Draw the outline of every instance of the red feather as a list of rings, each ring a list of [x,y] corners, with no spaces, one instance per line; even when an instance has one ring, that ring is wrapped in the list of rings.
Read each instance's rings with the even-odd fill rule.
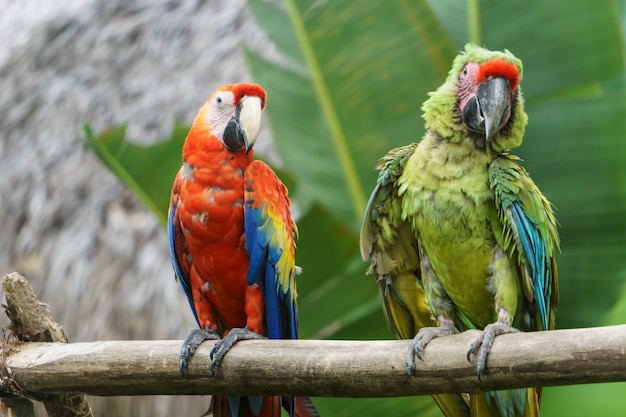
[[[490,77],[502,76],[509,80],[511,92],[515,90],[519,84],[520,80],[519,72],[517,68],[514,64],[501,59],[493,59],[480,65],[479,72],[477,78],[477,83],[481,83]]]
[[[179,206],[177,211],[180,221],[187,230],[185,237],[187,250],[193,260],[188,267],[194,305],[201,327],[216,330],[225,335],[230,328],[250,326],[251,331],[263,334],[262,317],[246,317],[246,296],[249,302],[259,298],[247,293],[255,292],[245,282],[249,260],[242,238],[244,234],[243,207],[244,180],[242,173],[251,161],[251,154],[247,155],[243,152],[233,154],[225,150],[222,144],[214,137],[198,137],[192,128],[186,142],[184,150],[187,161],[194,165],[194,181],[179,181]],[[179,254],[179,262],[184,265],[186,260]],[[211,228],[204,223],[210,219]]]
[[[266,93],[260,86],[256,84],[241,83],[239,84],[233,84],[227,85],[221,88],[221,90],[227,90],[232,91],[235,97],[234,105],[239,104],[240,99],[245,96],[251,96],[260,97],[262,101],[262,108],[264,108],[266,103]]]

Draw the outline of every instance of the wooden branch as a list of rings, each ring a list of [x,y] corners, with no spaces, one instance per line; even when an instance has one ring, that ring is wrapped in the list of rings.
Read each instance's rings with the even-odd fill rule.
[[[480,332],[474,331],[433,340],[426,348],[424,361],[418,361],[414,376],[408,376],[404,365],[409,341],[317,341],[313,340],[281,341],[241,341],[227,355],[216,376],[211,376],[209,352],[215,342],[207,342],[199,348],[191,362],[187,377],[181,378],[178,368],[181,341],[138,341],[79,343],[20,343],[6,339],[2,345],[3,359],[0,392],[43,399],[50,416],[92,415],[83,393],[97,395],[192,394],[288,394],[345,397],[375,397],[417,395],[450,392],[473,392],[496,389],[620,381],[626,381],[626,325],[609,327],[502,335],[496,338],[481,382],[477,379],[475,365],[466,361],[466,349]],[[9,274],[2,281],[7,300],[7,314],[12,322],[10,330],[22,342],[67,342],[63,330],[50,316],[47,305],[40,303],[24,279],[17,274]]]
[[[450,392],[474,392],[495,389],[621,381],[626,381],[626,325],[606,327],[503,335],[496,337],[481,384],[476,377],[475,358],[471,364],[466,360],[466,348],[480,332],[474,331],[433,340],[426,348],[424,361],[418,361],[415,376],[408,376],[404,365],[409,341],[329,341],[307,340],[284,341],[268,340],[239,342],[226,356],[215,377],[211,377],[209,352],[214,342],[206,342],[197,351],[190,364],[188,377],[182,378],[178,371],[181,341],[119,341],[67,344],[23,344],[6,358],[6,365],[19,385],[27,391],[40,393],[79,392],[96,395],[183,394],[289,394],[342,397],[379,397],[417,395]]]
[[[61,326],[53,319],[46,304],[41,303],[24,277],[16,273],[6,274],[1,282],[6,299],[5,311],[11,322],[9,330],[17,340],[27,342],[61,342],[63,347],[68,342],[67,338]],[[91,408],[84,395],[65,391],[65,394],[54,394],[43,396],[31,393],[32,397],[42,401],[50,417],[69,417],[73,416],[88,417],[94,417]],[[23,394],[21,386],[13,377],[10,367],[6,367],[6,362],[2,374],[2,385],[9,385],[11,394]],[[5,356],[11,345],[6,340],[2,347]]]

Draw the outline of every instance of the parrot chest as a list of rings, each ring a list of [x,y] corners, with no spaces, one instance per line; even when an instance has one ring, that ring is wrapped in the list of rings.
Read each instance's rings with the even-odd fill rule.
[[[472,322],[481,327],[495,320],[493,292],[488,288],[490,273],[489,269],[497,246],[492,227],[494,221],[497,217],[494,196],[488,181],[488,156],[480,152],[459,155],[457,149],[448,150],[443,147],[423,147],[421,142],[415,153],[407,163],[405,171],[400,179],[403,202],[403,215],[412,222],[414,230],[418,230],[418,237],[428,257],[436,278],[455,305],[456,309],[469,317]],[[431,297],[436,295],[426,294]]]
[[[190,279],[194,302],[202,322],[201,311],[210,310],[215,312],[215,318],[224,329],[246,326],[245,300],[246,286],[246,276],[249,263],[248,253],[245,248],[244,213],[243,203],[244,195],[244,168],[225,164],[220,166],[198,167],[183,166],[182,172],[187,171],[183,176],[179,191],[179,216],[191,263]]]

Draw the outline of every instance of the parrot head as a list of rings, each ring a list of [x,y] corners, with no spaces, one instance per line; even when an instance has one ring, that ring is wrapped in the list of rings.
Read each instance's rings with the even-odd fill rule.
[[[485,135],[486,140],[491,140],[498,131],[507,123],[511,116],[511,103],[519,83],[519,73],[514,64],[498,58],[480,64],[473,62],[468,62],[463,68],[459,77],[459,109],[462,116],[463,123],[470,131]]]
[[[522,77],[522,62],[508,51],[491,51],[468,43],[464,52],[454,60],[452,68],[445,83],[433,93],[423,106],[427,129],[436,131],[454,142],[460,142],[465,138],[469,138],[499,152],[521,145],[527,117],[523,109],[523,101],[519,85]]]
[[[260,131],[261,119],[261,114],[266,102],[266,93],[260,85],[243,83],[241,84],[232,84],[221,87],[212,94],[200,111],[194,122],[193,129],[205,130],[222,142],[227,149],[233,152],[245,149],[246,154],[251,151]]]

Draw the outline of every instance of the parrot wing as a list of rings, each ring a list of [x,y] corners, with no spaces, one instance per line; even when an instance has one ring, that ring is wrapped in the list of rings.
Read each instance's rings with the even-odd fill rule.
[[[558,302],[558,279],[555,252],[559,247],[559,240],[556,222],[551,205],[531,179],[525,170],[518,164],[513,156],[502,155],[491,163],[489,169],[490,184],[495,193],[499,217],[504,229],[503,241],[504,249],[520,266],[522,285],[526,299],[530,301],[535,315],[536,330],[554,329],[554,315]]]
[[[405,166],[406,162],[415,150],[416,143],[391,150],[376,166],[380,171],[376,186],[369,200],[362,223],[360,238],[360,246],[363,259],[372,261],[369,273],[373,274],[376,278],[388,327],[397,338],[407,339],[413,337],[421,327],[437,325],[431,318],[431,313],[424,296],[424,292],[419,281],[420,262],[415,234],[408,221],[401,220],[401,200],[397,192],[397,182]]]
[[[176,278],[181,285],[187,298],[196,321],[199,323],[197,313],[194,305],[190,281],[190,258],[178,216],[178,194],[180,171],[176,177],[173,184],[168,215],[168,221],[167,225],[171,259]]]
[[[296,300],[297,295],[295,280],[301,269],[295,265],[295,236],[297,236],[297,227],[291,216],[287,189],[268,165],[258,160],[250,164],[244,174],[245,185],[244,200],[245,239],[250,261],[247,277],[247,285],[260,285],[264,296],[266,324],[268,337],[272,339],[297,339],[298,316]],[[294,397],[282,396],[282,405],[290,416],[305,417],[315,417],[319,415],[309,397]]]
[[[409,221],[400,219],[402,202],[397,189],[398,179],[404,170],[406,162],[415,150],[417,143],[391,150],[376,166],[380,171],[377,183],[368,202],[362,223],[360,238],[360,248],[363,259],[372,261],[368,272],[373,274],[376,278],[387,324],[392,333],[399,339],[412,339],[422,327],[436,326],[437,322],[433,318],[421,284],[420,271],[420,261],[416,235]],[[469,416],[468,402],[470,398],[465,394],[442,394],[433,395],[433,399],[446,417],[458,417]]]
[[[247,277],[248,285],[260,285],[263,291],[268,337],[273,339],[282,338],[297,339],[298,316],[297,312],[295,278],[300,269],[295,264],[295,243],[294,238],[297,233],[297,228],[291,217],[290,206],[287,189],[278,178],[268,165],[260,161],[253,161],[246,170],[244,175],[245,183],[244,205],[245,219],[245,239],[250,261]]]

